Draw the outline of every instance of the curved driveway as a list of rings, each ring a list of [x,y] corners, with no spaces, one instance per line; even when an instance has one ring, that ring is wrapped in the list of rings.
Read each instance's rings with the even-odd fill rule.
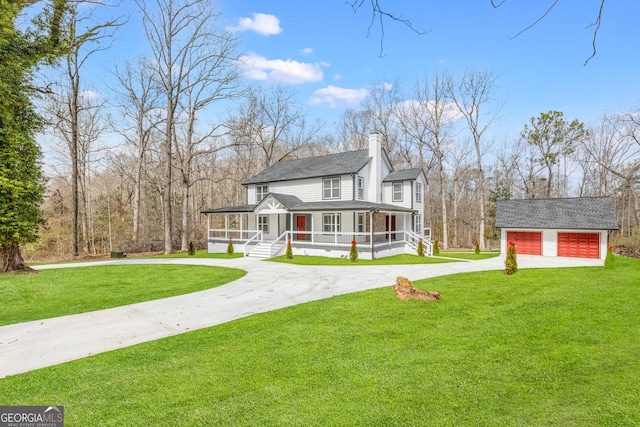
[[[263,261],[252,258],[224,259],[167,258],[107,261],[40,266],[39,269],[112,264],[191,264],[240,268],[248,272],[243,278],[215,288],[199,292],[92,312],[34,321],[0,327],[0,378],[54,365],[100,353],[215,325],[254,314],[343,294],[393,285],[397,276],[404,276],[414,280],[456,273],[504,269],[504,258],[498,257],[480,261],[414,265],[368,266],[301,266]],[[567,258],[523,256],[518,255],[518,268],[594,266],[603,265],[603,261]]]

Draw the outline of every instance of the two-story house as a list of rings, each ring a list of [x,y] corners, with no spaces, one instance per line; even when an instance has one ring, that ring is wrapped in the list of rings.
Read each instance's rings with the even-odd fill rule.
[[[351,244],[355,241],[361,258],[370,259],[407,252],[414,253],[419,240],[423,238],[426,253],[431,254],[431,243],[424,233],[424,194],[427,183],[423,169],[395,170],[381,144],[380,135],[370,134],[368,149],[278,162],[245,181],[248,204],[204,211],[208,218],[208,252],[225,252],[230,237],[234,245],[240,245],[245,255],[268,257],[284,254],[286,243],[290,241],[294,254],[342,257],[348,256]]]

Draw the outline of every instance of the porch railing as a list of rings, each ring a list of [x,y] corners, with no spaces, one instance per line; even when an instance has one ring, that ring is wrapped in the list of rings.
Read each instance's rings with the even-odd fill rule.
[[[278,245],[280,241],[284,241],[285,245],[287,240],[286,237],[289,232],[287,231],[282,234],[275,240],[269,244],[268,249],[269,247],[269,256],[270,258],[274,256],[276,254],[272,251],[274,250],[274,246]]]
[[[254,239],[257,234],[262,234],[262,230],[245,230],[223,229],[209,229],[208,236],[209,239],[227,239],[231,238],[235,240],[242,241],[246,240],[247,241]]]
[[[262,242],[263,240],[263,234],[261,230],[257,230],[254,235],[245,242],[243,246],[243,252],[244,256],[247,256],[249,252],[248,247],[251,245],[256,245]]]

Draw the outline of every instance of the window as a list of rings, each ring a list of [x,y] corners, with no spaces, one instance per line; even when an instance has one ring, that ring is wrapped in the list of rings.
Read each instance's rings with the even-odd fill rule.
[[[269,234],[269,216],[267,215],[258,215],[258,229],[262,231],[264,235],[265,234]]]
[[[416,203],[422,203],[423,194],[422,185],[421,183],[417,182],[416,181],[415,192],[415,199]]]
[[[363,233],[365,230],[365,214],[363,213],[358,213],[357,216],[357,230],[359,233]]]
[[[393,185],[393,194],[392,198],[393,202],[401,202],[402,200],[402,182],[395,182],[391,185]]]
[[[420,234],[422,233],[423,222],[422,219],[422,215],[418,214],[414,216],[414,232]]]
[[[263,200],[269,192],[268,185],[269,184],[257,184],[256,187],[256,202],[259,202]]]
[[[334,213],[329,214],[323,214],[323,233],[329,233],[340,232],[340,214]]]
[[[357,179],[357,197],[359,200],[363,200],[364,198],[364,177],[358,176]]]
[[[323,179],[323,199],[340,199],[340,180],[339,176],[334,178],[327,178]]]

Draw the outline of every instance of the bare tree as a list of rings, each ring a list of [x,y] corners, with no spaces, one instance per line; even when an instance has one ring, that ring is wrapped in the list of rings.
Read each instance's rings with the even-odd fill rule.
[[[451,143],[450,139],[453,123],[459,118],[455,105],[447,95],[446,88],[450,86],[451,74],[444,72],[422,80],[416,80],[412,92],[412,100],[404,103],[397,110],[398,121],[404,135],[408,142],[414,145],[418,153],[422,153],[424,148],[429,149],[435,158],[438,169],[438,174],[441,186],[440,195],[443,228],[442,233],[442,242],[444,249],[448,247],[447,193],[445,166],[445,154],[447,144]]]
[[[229,122],[232,137],[238,144],[251,146],[249,150],[258,153],[262,168],[266,168],[275,162],[289,158],[297,157],[301,150],[313,143],[319,135],[322,126],[319,122],[308,123],[302,108],[295,100],[295,93],[279,86],[269,89],[251,88],[246,96],[246,100],[238,109]]]
[[[189,223],[190,191],[192,184],[205,177],[206,167],[197,161],[203,157],[208,156],[231,145],[228,141],[223,139],[224,125],[221,121],[215,121],[204,131],[205,126],[198,126],[205,111],[219,101],[233,99],[241,93],[239,86],[239,74],[236,65],[236,42],[232,34],[217,23],[219,16],[212,13],[201,32],[206,31],[209,36],[186,47],[187,54],[182,65],[190,71],[185,74],[183,93],[178,99],[180,115],[184,120],[177,123],[175,143],[177,160],[181,175],[182,207],[181,250],[188,250],[190,224]],[[202,167],[198,172],[198,164]],[[206,42],[206,46],[199,44]]]
[[[179,111],[180,104],[187,93],[190,85],[196,82],[193,73],[202,73],[202,67],[206,63],[215,64],[220,52],[208,50],[210,46],[217,46],[220,36],[228,37],[220,33],[217,24],[217,6],[214,0],[135,0],[142,12],[145,32],[152,51],[156,67],[156,78],[161,87],[165,99],[164,148],[164,160],[165,164],[163,200],[164,214],[164,252],[168,254],[173,251],[173,217],[172,212],[173,154],[176,132],[175,126]]]
[[[622,113],[617,115],[603,118],[599,131],[593,133],[590,137],[582,142],[581,147],[585,152],[590,162],[597,164],[601,168],[600,173],[609,181],[612,175],[620,180],[619,191],[628,194],[631,200],[630,210],[634,224],[640,224],[640,198],[637,192],[637,184],[640,171],[640,120],[637,113]],[[610,187],[606,193],[611,193],[612,189]]]
[[[59,95],[49,96],[50,110],[54,116],[54,127],[65,141],[69,151],[71,166],[72,204],[72,255],[77,256],[79,252],[79,234],[80,198],[82,198],[85,212],[82,224],[85,243],[83,250],[88,252],[87,228],[88,204],[86,191],[82,191],[82,186],[86,190],[86,179],[87,157],[92,145],[104,130],[104,125],[100,123],[100,109],[104,101],[96,99],[100,96],[84,89],[81,72],[84,66],[95,53],[107,49],[115,31],[121,24],[117,20],[96,24],[93,14],[103,4],[95,3],[81,9],[79,4],[70,3],[64,22],[69,49],[64,57],[64,76],[56,86],[61,87]]]
[[[488,112],[484,111],[492,101],[497,76],[495,72],[485,70],[483,71],[467,69],[461,79],[455,81],[451,78],[448,89],[449,95],[464,118],[473,141],[475,149],[479,197],[479,241],[480,249],[485,249],[485,210],[487,205],[485,184],[484,180],[483,155],[485,151],[483,136],[486,130],[493,125],[498,113],[498,107],[494,107],[493,111]]]
[[[122,68],[115,71],[119,86],[113,89],[119,97],[115,103],[120,112],[118,122],[112,124],[113,129],[123,137],[128,146],[133,148],[135,162],[131,176],[134,184],[132,210],[133,215],[132,234],[132,240],[135,246],[139,241],[140,213],[142,192],[143,170],[147,149],[150,143],[153,131],[157,128],[161,120],[159,112],[159,95],[158,88],[153,78],[154,72],[149,61],[144,58],[140,58],[134,63],[126,62]]]

